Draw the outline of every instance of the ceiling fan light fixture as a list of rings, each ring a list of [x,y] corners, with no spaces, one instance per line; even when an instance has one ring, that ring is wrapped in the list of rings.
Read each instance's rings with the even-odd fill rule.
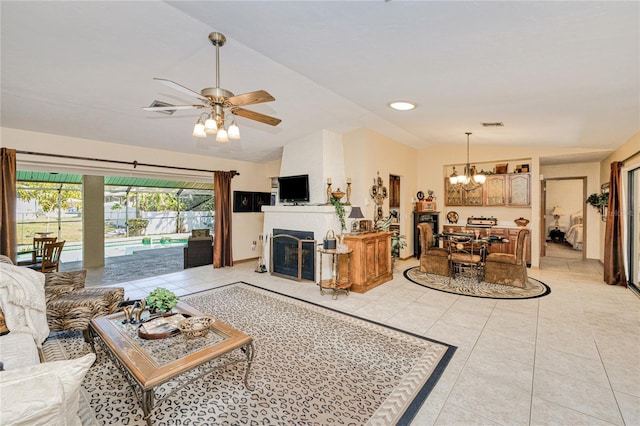
[[[204,123],[204,131],[209,134],[215,134],[218,132],[218,128],[217,123],[213,116],[213,114],[209,114],[205,122]]]
[[[227,132],[228,134],[228,138],[233,140],[237,140],[240,139],[240,130],[236,123],[234,119],[229,127]]]
[[[403,111],[411,110],[416,108],[416,104],[406,101],[395,101],[390,103],[389,102],[389,107],[396,110]]]
[[[218,130],[216,137],[216,142],[226,143],[229,142],[229,139],[227,131],[222,127]]]
[[[206,132],[205,131],[205,126],[201,118],[200,117],[194,127],[192,135],[196,137],[198,137],[202,138],[207,136]]]

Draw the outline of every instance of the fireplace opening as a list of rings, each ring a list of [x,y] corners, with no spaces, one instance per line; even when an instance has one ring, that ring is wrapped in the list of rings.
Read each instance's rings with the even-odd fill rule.
[[[313,231],[304,231],[281,229],[273,229],[273,236],[271,240],[271,273],[286,278],[296,279],[297,281],[306,280],[315,281],[315,248],[316,244]]]

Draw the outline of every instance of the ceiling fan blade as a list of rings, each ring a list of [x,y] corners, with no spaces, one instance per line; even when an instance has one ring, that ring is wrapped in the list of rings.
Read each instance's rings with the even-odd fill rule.
[[[278,125],[281,121],[280,119],[269,116],[253,111],[237,107],[231,109],[232,113],[242,117],[250,119],[267,124],[274,126]]]
[[[143,110],[150,111],[156,111],[177,110],[183,110],[196,108],[201,109],[199,108],[204,108],[207,106],[201,105],[169,105],[165,106],[147,107],[142,107]]]
[[[208,100],[199,93],[192,90],[173,81],[166,79],[158,78],[154,78],[154,80],[157,80],[170,87],[176,90],[184,93],[191,96],[194,96],[204,101]]]
[[[267,92],[263,90],[257,90],[259,91],[250,92],[238,95],[228,98],[228,102],[229,102],[234,106],[242,106],[254,104],[274,101],[276,99]]]

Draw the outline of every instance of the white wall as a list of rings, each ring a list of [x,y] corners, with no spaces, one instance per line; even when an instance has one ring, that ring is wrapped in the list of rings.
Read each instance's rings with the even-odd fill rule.
[[[386,187],[388,186],[390,173],[401,177],[399,216],[400,234],[406,236],[407,247],[401,251],[400,257],[405,258],[413,255],[413,232],[412,215],[414,207],[411,200],[417,192],[416,185],[418,178],[418,150],[399,143],[387,137],[367,129],[360,129],[343,135],[345,158],[345,172],[352,180],[352,190],[351,205],[360,207],[366,219],[373,220],[375,204],[368,193],[378,172]],[[389,199],[384,200],[383,211],[384,217],[389,215]],[[351,221],[347,218],[347,227]]]

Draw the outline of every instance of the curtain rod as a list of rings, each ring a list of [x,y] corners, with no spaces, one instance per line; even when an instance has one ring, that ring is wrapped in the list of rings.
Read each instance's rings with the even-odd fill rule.
[[[172,166],[158,165],[146,163],[141,163],[137,161],[127,161],[111,160],[94,158],[59,154],[42,153],[27,151],[16,150],[17,154],[33,155],[38,156],[53,157],[69,159],[81,160],[111,163],[117,164],[132,165],[134,169],[138,166],[143,166],[159,168],[173,169],[178,170],[202,172],[214,173],[218,170],[211,170],[182,167]],[[236,176],[241,174],[235,170],[231,170]]]
[[[638,151],[633,154],[629,156],[620,162],[624,165],[624,163],[628,161],[636,156],[640,154],[640,151]]]

